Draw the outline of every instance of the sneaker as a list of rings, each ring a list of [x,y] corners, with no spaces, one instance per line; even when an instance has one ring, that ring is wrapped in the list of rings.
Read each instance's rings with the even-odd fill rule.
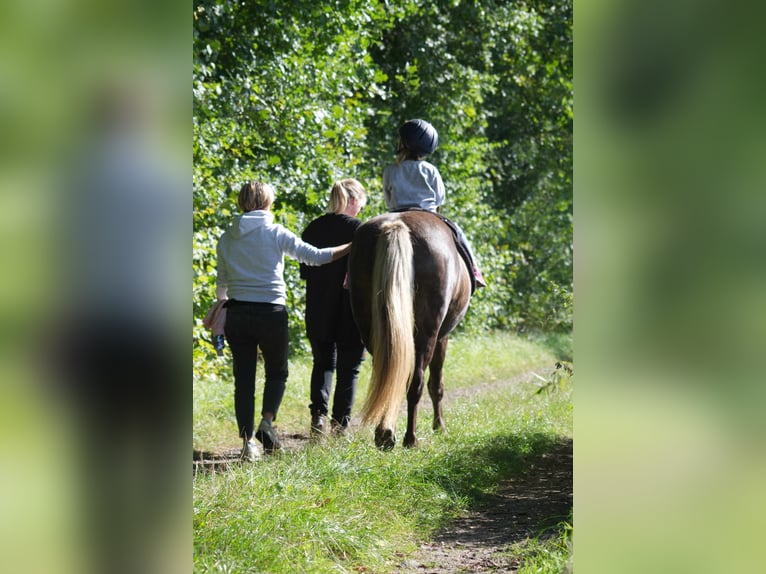
[[[473,270],[473,274],[476,281],[477,287],[486,287],[487,285],[479,268],[474,266]]]
[[[346,435],[348,431],[348,427],[333,419],[331,422],[331,433],[336,436],[342,436]]]
[[[310,433],[312,438],[317,438],[325,434],[326,422],[326,415],[322,414],[312,414],[311,425]]]
[[[241,460],[249,462],[255,462],[258,458],[258,451],[257,444],[254,440],[250,439],[251,440],[245,440],[240,456]]]
[[[263,444],[265,454],[271,454],[280,449],[281,448],[277,434],[269,420],[264,418],[262,419],[254,436]]]

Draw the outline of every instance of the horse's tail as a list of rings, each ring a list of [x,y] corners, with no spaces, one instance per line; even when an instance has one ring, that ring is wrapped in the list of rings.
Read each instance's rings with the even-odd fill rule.
[[[414,370],[415,354],[413,334],[414,324],[413,295],[413,251],[409,230],[403,222],[396,220],[382,224],[377,244],[372,278],[371,351],[373,359],[371,380],[363,413],[363,423],[377,423],[384,429],[395,429],[399,410]]]

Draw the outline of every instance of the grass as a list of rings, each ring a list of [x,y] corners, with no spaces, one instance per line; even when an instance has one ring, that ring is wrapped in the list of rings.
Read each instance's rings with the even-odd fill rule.
[[[537,537],[514,544],[505,553],[522,562],[517,574],[552,574],[571,573],[573,568],[572,561],[572,536],[573,530],[571,514],[569,520],[560,523],[551,531],[543,532]]]
[[[364,428],[347,436],[221,473],[198,476],[194,481],[194,572],[281,573],[352,572],[389,573],[430,534],[461,512],[492,494],[500,481],[524,470],[529,461],[551,449],[563,437],[571,436],[572,422],[571,384],[554,386],[550,392],[536,393],[542,383],[536,378],[524,382],[519,375],[532,370],[548,377],[557,358],[543,345],[506,335],[452,341],[448,354],[446,390],[470,388],[494,381],[518,381],[507,385],[490,385],[484,392],[463,393],[452,400],[445,412],[448,434],[438,436],[430,430],[432,414],[424,412],[419,420],[420,449],[380,452],[374,447],[371,429]],[[234,429],[230,374],[213,366],[195,380],[194,448],[239,447]],[[308,361],[294,361],[277,427],[308,431]],[[369,372],[367,363],[361,375],[358,403],[363,399]],[[403,436],[405,416],[400,417],[398,436]]]
[[[538,377],[550,378],[557,360],[569,358],[551,350],[549,342],[553,336],[527,339],[504,333],[494,335],[454,337],[450,340],[444,372],[445,397],[449,400],[450,392],[483,384],[512,379],[533,371]],[[196,361],[193,393],[193,442],[194,448],[214,451],[241,446],[236,436],[233,400],[233,383],[229,353],[224,357]],[[277,422],[279,427],[309,432],[309,384],[311,369],[310,358],[302,357],[290,361],[287,387]],[[368,357],[363,364],[359,379],[354,415],[357,414],[365,396],[370,375],[371,361]],[[260,399],[263,388],[263,366],[259,362],[256,385],[256,413],[260,412]],[[429,401],[426,390],[423,400]],[[422,421],[418,427],[426,428]]]

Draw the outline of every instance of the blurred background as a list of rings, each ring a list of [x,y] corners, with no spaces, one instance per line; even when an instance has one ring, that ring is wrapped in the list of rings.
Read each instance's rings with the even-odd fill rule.
[[[178,572],[191,570],[191,477],[187,467],[191,406],[188,290],[192,200],[189,143],[189,5],[170,4],[14,0],[4,5],[0,28],[0,265],[0,570],[7,572]],[[575,565],[583,572],[751,572],[760,568],[759,544],[766,514],[762,359],[766,329],[764,146],[761,8],[748,2],[578,0],[575,5],[574,256],[576,392],[575,423]]]
[[[762,569],[757,542],[764,529],[764,376],[761,364],[766,334],[766,233],[764,80],[759,70],[764,38],[758,29],[763,10],[754,3],[701,1],[624,1],[617,2],[577,1],[575,19],[575,351],[579,380],[575,403],[575,563],[581,572],[750,572]]]
[[[0,375],[0,570],[4,572],[188,572],[190,568],[190,488],[187,447],[191,415],[188,338],[189,242],[191,216],[189,133],[191,107],[188,92],[189,48],[189,7],[180,3],[125,3],[70,0],[12,1],[4,3],[0,25]]]

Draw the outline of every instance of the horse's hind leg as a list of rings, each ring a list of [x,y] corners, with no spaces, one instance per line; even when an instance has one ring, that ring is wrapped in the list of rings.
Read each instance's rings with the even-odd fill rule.
[[[418,440],[416,434],[418,405],[422,395],[424,384],[425,362],[426,358],[423,353],[418,353],[416,359],[415,367],[412,379],[407,394],[407,407],[408,411],[407,428],[403,441],[403,446],[409,448],[414,448],[418,446]]]
[[[446,431],[442,413],[443,383],[443,367],[447,350],[448,338],[445,337],[437,341],[429,369],[428,390],[433,406],[434,415],[433,418],[433,431]]]
[[[390,429],[383,429],[381,425],[378,425],[375,430],[374,438],[376,446],[382,450],[390,450],[394,448],[396,441],[395,433]]]

